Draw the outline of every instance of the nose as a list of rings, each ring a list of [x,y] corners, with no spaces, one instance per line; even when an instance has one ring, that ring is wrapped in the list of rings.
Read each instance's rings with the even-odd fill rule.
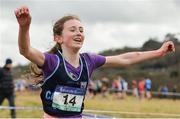
[[[78,35],[82,35],[82,31],[81,33],[80,30],[77,30],[76,33]]]

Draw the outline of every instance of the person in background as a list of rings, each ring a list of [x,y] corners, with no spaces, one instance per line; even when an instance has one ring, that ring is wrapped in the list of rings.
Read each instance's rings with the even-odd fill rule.
[[[0,106],[3,102],[5,98],[6,99],[8,100],[9,104],[10,107],[14,107],[15,108],[15,96],[14,89],[13,76],[11,71],[12,67],[12,60],[8,58],[8,60],[7,58],[5,64],[3,68],[0,68]],[[15,109],[12,109],[11,110],[11,118],[16,118],[16,113]]]
[[[145,81],[145,85],[144,83],[145,87],[145,94],[147,99],[151,99],[152,96],[151,95],[152,82],[151,79],[147,78]]]
[[[95,87],[96,89],[94,82],[90,79],[88,86],[88,90],[87,94],[89,98],[93,98],[95,95]]]
[[[119,99],[123,99],[123,93],[122,95],[123,91],[123,87],[122,82],[123,78],[119,75],[118,77],[117,75],[117,80],[119,81],[119,85],[118,94]]]
[[[102,85],[102,90],[101,94],[102,92],[102,97],[105,97],[103,98],[107,97],[108,93],[109,81],[110,80],[106,77],[104,75],[101,79]]]
[[[136,80],[132,80],[132,88],[133,96],[137,97],[138,98],[139,97],[138,90],[138,84]]]
[[[168,96],[169,89],[168,88],[165,84],[160,90],[161,94],[163,98],[167,98]]]
[[[115,95],[116,98],[121,98],[121,95],[119,90],[121,85],[120,86],[120,82],[119,78],[116,77],[116,79],[115,77],[112,83],[112,90]]]
[[[177,91],[177,85],[174,85],[172,90],[173,94],[173,100],[175,101],[177,99],[177,95],[176,97],[177,93],[176,95]]]
[[[144,99],[145,95],[145,84],[144,86],[145,82],[144,78],[143,77],[140,81],[138,86],[139,88],[140,99]]]
[[[122,93],[124,99],[127,95],[128,88],[128,84],[126,80],[124,78],[122,81],[122,86],[123,88]]]

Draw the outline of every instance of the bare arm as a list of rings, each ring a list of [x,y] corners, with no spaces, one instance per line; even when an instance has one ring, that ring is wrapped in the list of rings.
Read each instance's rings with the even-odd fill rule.
[[[130,52],[114,56],[108,56],[106,57],[106,61],[104,65],[106,67],[125,67],[129,65],[138,63],[144,61],[152,59],[161,57],[165,56],[168,52],[175,51],[175,48],[173,42],[169,41],[167,42],[166,42],[157,50],[150,51],[138,52]]]
[[[19,33],[18,40],[19,50],[22,55],[31,61],[39,66],[42,66],[44,63],[45,57],[43,53],[32,47],[31,48],[30,41],[29,30],[31,21],[31,17],[29,11],[27,7],[22,7],[20,8],[15,11],[15,15],[19,24]]]

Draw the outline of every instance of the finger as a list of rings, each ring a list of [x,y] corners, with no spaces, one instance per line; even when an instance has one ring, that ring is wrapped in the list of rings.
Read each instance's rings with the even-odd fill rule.
[[[171,43],[170,45],[169,43],[168,50],[171,51],[175,52],[175,47],[173,43]]]
[[[25,12],[25,8],[22,8],[21,14],[24,14]]]
[[[173,52],[175,52],[175,46],[176,45],[172,44],[173,48]]]
[[[19,18],[21,15],[21,10],[22,12],[21,8],[17,10],[17,14]]]
[[[29,12],[28,8],[25,8],[25,13],[28,14],[29,14]]]
[[[28,7],[26,6],[22,6],[21,8],[23,11],[24,12],[28,11]]]
[[[17,19],[18,16],[17,13],[17,10],[15,10],[14,13]]]
[[[170,44],[172,47],[172,51],[175,51],[175,46],[173,42],[171,40]]]
[[[25,6],[23,6],[22,9],[23,14],[28,15],[29,15],[29,9]]]
[[[17,18],[20,17],[20,13],[18,12],[20,12],[18,8],[16,11],[15,9],[15,15]]]
[[[172,51],[173,49],[172,45],[170,43],[168,46],[168,51]]]
[[[24,12],[28,9],[25,5],[24,7],[22,7],[23,12]]]
[[[21,17],[22,16],[28,16],[29,14],[30,13],[26,12],[26,9],[22,8],[21,8],[19,12],[19,16]]]
[[[23,7],[20,9],[20,15],[24,15],[25,11]]]
[[[173,52],[175,52],[175,46],[173,49]]]

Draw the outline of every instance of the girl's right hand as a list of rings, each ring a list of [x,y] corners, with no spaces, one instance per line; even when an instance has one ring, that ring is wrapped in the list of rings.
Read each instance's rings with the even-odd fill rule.
[[[16,10],[15,11],[15,15],[19,24],[20,27],[25,28],[29,28],[29,26],[31,22],[31,17],[29,11],[29,10],[26,6],[22,6],[24,7],[21,7]]]

